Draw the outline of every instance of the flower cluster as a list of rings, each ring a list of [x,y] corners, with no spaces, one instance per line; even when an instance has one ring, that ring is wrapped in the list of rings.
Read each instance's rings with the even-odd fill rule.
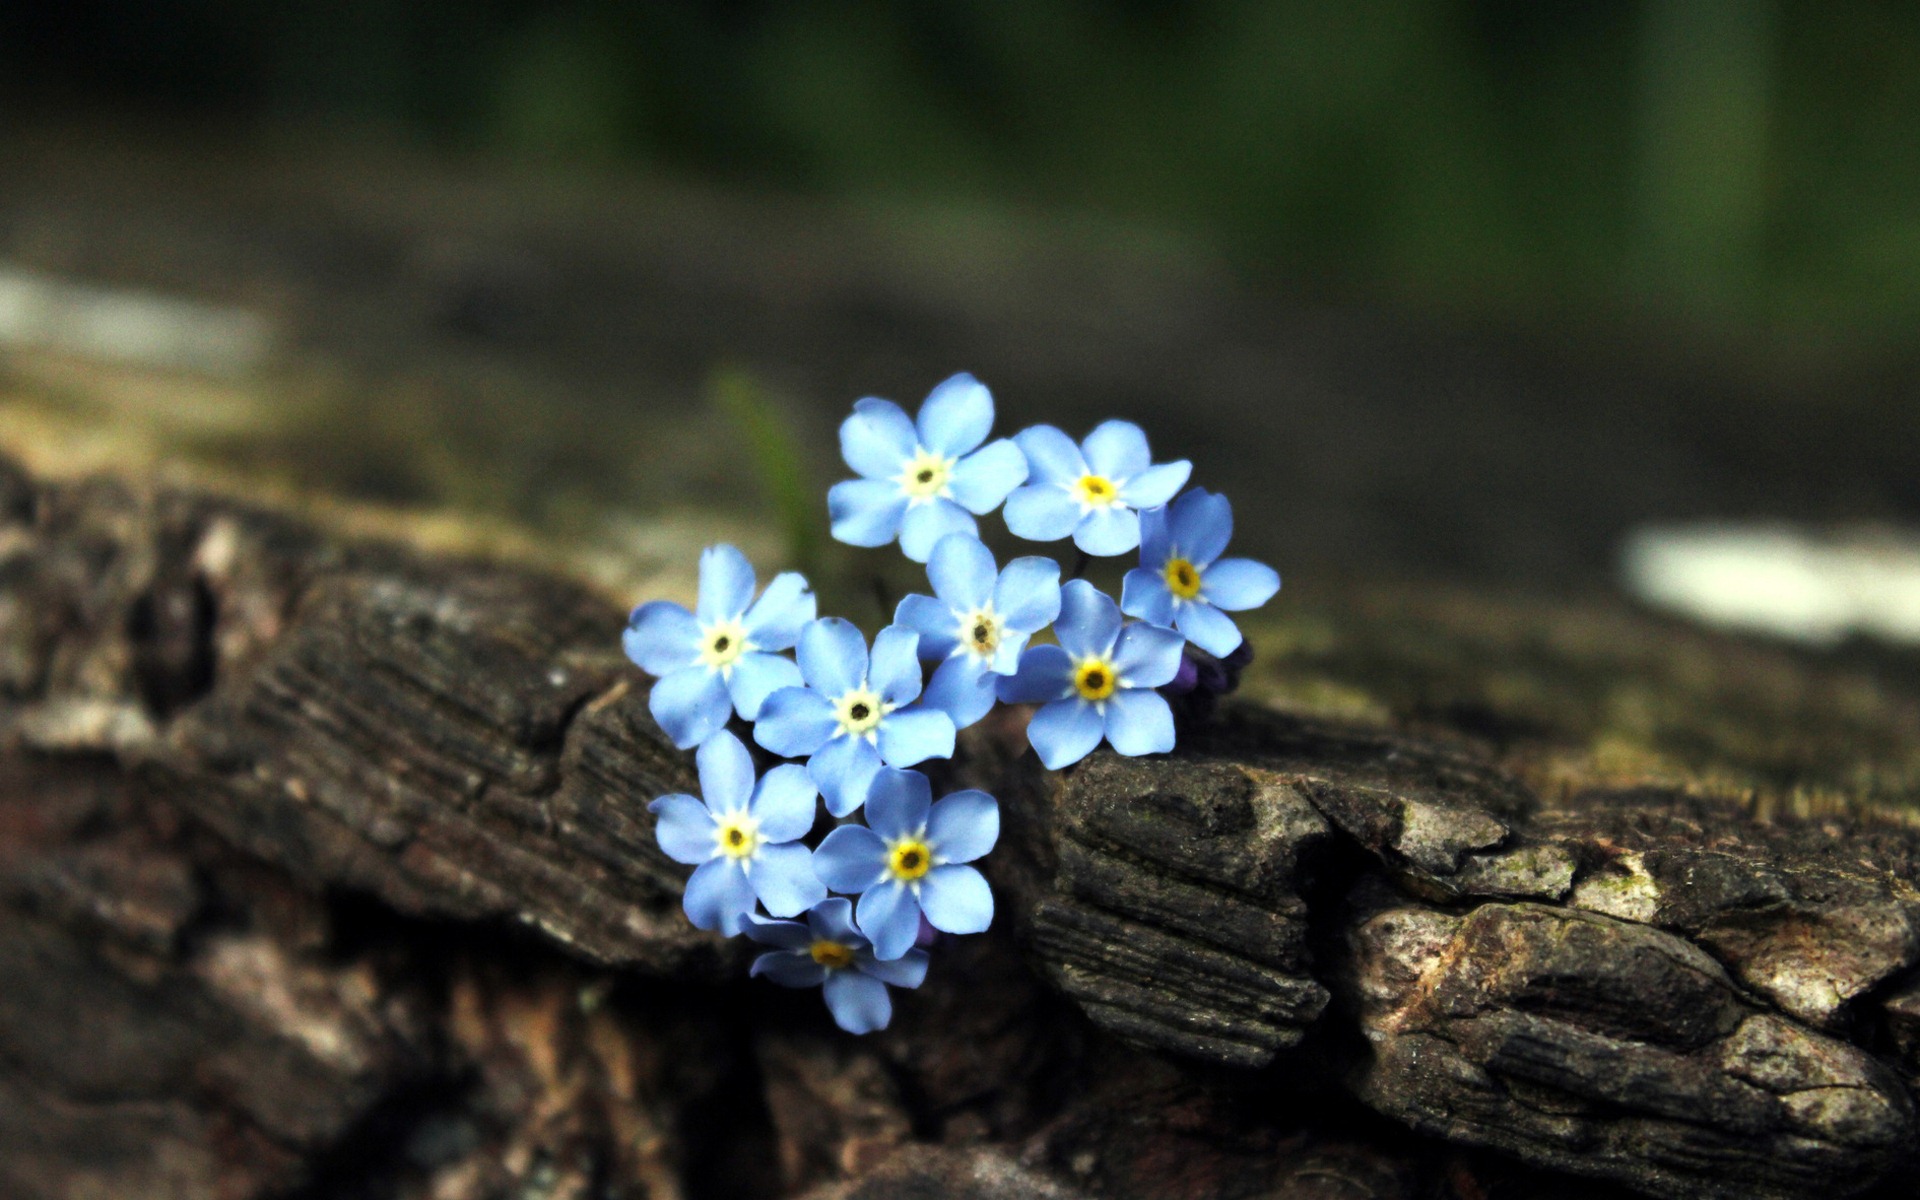
[[[843,458],[859,477],[836,484],[827,496],[834,537],[860,547],[892,545],[925,567],[932,594],[908,594],[871,642],[848,620],[820,616],[808,583],[795,573],[778,574],[756,598],[756,573],[738,549],[720,544],[702,554],[696,609],[658,600],[635,609],[623,641],[629,657],[655,678],[648,707],[676,746],[695,750],[701,796],[667,794],[650,805],[662,851],[692,867],[683,906],[694,925],[765,944],[751,971],[787,987],[820,987],[835,1021],[855,1034],[884,1028],[892,1018],[889,987],[916,988],[925,978],[935,935],[982,933],[993,921],[994,895],[973,863],[994,849],[1001,821],[996,799],[972,788],[935,798],[924,764],[953,756],[957,731],[982,720],[998,703],[1034,704],[1026,737],[1047,769],[1070,767],[1104,742],[1122,756],[1171,751],[1177,730],[1168,695],[1224,693],[1247,658],[1241,633],[1227,613],[1259,607],[1280,589],[1279,575],[1260,562],[1222,557],[1233,530],[1228,500],[1188,483],[1189,462],[1154,463],[1142,429],[1125,421],[1105,421],[1080,442],[1045,424],[993,442],[994,399],[978,381],[962,373],[936,386],[913,418],[888,400],[863,398],[839,430]],[[1073,540],[1082,558],[1139,553],[1118,601],[1046,556],[1018,557],[1001,567],[980,539],[977,519],[1003,506],[1008,531],[1031,541]],[[786,760],[758,776],[749,747],[727,727],[736,718],[767,754]],[[821,804],[835,826],[814,840]]]

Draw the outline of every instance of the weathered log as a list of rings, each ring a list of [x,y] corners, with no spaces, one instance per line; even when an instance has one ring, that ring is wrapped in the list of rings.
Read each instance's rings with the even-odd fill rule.
[[[1431,696],[1367,723],[1232,705],[1161,759],[1093,758],[1053,775],[1020,752],[1015,711],[969,732],[958,774],[994,786],[1007,812],[1002,846],[988,862],[1005,916],[988,935],[937,946],[935,975],[875,1038],[839,1036],[816,1005],[743,980],[744,949],[689,929],[677,909],[682,872],[655,849],[645,801],[692,780],[645,713],[645,682],[618,653],[619,609],[579,586],[530,572],[325,537],[295,519],[209,496],[118,482],[43,483],[0,469],[0,756],[0,1182],[14,1195],[714,1195],[1401,1196],[1630,1187],[1655,1195],[1842,1196],[1906,1178],[1917,1143],[1909,1090],[1920,1077],[1920,834],[1865,805],[1893,808],[1915,703],[1893,683],[1876,684],[1884,715],[1855,760],[1818,763],[1829,793],[1855,771],[1859,803],[1803,819],[1703,787],[1636,785],[1568,763],[1560,733],[1583,719],[1564,694],[1531,725]],[[1825,668],[1613,613],[1633,654],[1670,632],[1698,662],[1725,661],[1820,696],[1849,685]]]

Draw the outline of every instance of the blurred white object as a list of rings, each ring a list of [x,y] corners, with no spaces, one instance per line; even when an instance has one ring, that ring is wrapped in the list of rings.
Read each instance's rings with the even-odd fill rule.
[[[258,366],[272,350],[273,328],[267,319],[255,313],[151,293],[98,287],[30,272],[0,262],[0,347],[37,348],[95,359],[221,375],[239,374]]]
[[[1630,534],[1623,548],[1622,567],[1626,588],[1645,602],[1719,626],[1762,632],[1812,644],[1830,645],[1856,633],[1898,642],[1920,643],[1920,535],[1878,529],[1819,534],[1787,524],[1696,523],[1645,527]]]

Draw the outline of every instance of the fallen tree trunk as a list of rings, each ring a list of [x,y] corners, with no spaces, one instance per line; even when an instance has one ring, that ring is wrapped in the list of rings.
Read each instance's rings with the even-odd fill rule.
[[[103,480],[46,484],[0,471],[0,696],[0,1182],[9,1196],[505,1196],[1468,1196],[1637,1190],[1658,1196],[1840,1196],[1911,1183],[1920,1056],[1920,837],[1882,811],[1907,798],[1916,704],[1898,689],[1613,611],[1634,637],[1804,697],[1872,692],[1846,719],[1875,734],[1817,743],[1814,778],[1861,801],[1800,819],[1710,785],[1718,766],[1671,785],[1631,787],[1562,753],[1579,708],[1502,712],[1432,697],[1357,724],[1241,704],[1158,760],[1097,756],[1058,776],[1022,754],[1012,713],[969,733],[958,771],[1003,797],[1007,833],[989,864],[1004,916],[987,936],[936,947],[934,974],[882,1036],[845,1038],[815,1005],[744,979],[744,949],[690,929],[678,911],[682,872],[656,851],[645,802],[692,780],[645,714],[645,681],[618,653],[619,610],[554,577],[329,538],[291,518],[212,497]],[[1796,736],[1789,713],[1755,700],[1743,727]],[[1616,666],[1659,698],[1672,690],[1651,665]],[[1368,644],[1373,670],[1394,660],[1387,640]]]

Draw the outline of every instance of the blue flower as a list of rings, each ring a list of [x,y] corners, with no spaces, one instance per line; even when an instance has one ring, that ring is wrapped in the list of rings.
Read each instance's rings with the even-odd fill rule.
[[[1083,580],[1073,580],[1062,586],[1062,612],[1054,627],[1060,644],[1029,647],[1022,656],[1017,674],[998,680],[998,698],[1009,703],[1043,703],[1028,725],[1028,739],[1047,768],[1057,769],[1081,760],[1105,738],[1119,754],[1131,756],[1170,751],[1174,745],[1172,714],[1167,701],[1153,690],[1174,680],[1182,658],[1183,638],[1172,630],[1142,623],[1123,624],[1120,611],[1111,599]]]
[[[894,960],[877,959],[868,940],[853,926],[853,904],[841,897],[825,899],[806,914],[805,922],[751,918],[745,933],[754,940],[777,948],[755,958],[749,973],[790,988],[822,987],[825,1001],[837,1024],[849,1033],[862,1034],[886,1028],[893,1012],[886,985],[912,989],[921,985],[928,970],[928,954],[923,950],[912,950]]]
[[[904,956],[915,943],[922,913],[935,929],[954,934],[978,933],[989,927],[993,913],[993,896],[983,876],[967,864],[991,851],[999,834],[999,809],[991,795],[975,790],[959,791],[931,804],[931,785],[923,773],[888,769],[877,774],[865,807],[869,826],[845,825],[831,831],[815,852],[814,869],[834,891],[860,895],[857,911],[858,928],[871,940],[876,957],[887,961]]]
[[[975,723],[989,711],[995,701],[994,676],[1013,674],[1028,638],[1054,620],[1060,609],[1059,563],[1044,557],[1019,557],[998,573],[991,552],[975,538],[955,533],[940,540],[928,562],[928,575],[938,598],[911,593],[898,605],[894,621],[917,631],[921,659],[939,662],[924,694],[923,704],[946,711],[960,729]]]
[[[725,731],[703,744],[695,755],[704,801],[687,794],[671,794],[652,801],[648,810],[657,817],[655,833],[662,850],[677,862],[699,865],[687,883],[682,903],[690,920],[700,929],[718,929],[730,936],[739,933],[757,897],[774,916],[791,916],[809,909],[827,895],[813,871],[807,846],[794,844],[811,830],[816,814],[816,791],[803,768],[792,764],[775,767],[756,783],[752,761],[743,743]]]
[[[1004,519],[1015,536],[1037,541],[1053,541],[1072,535],[1076,546],[1090,555],[1113,556],[1135,549],[1140,540],[1138,510],[1162,506],[1187,482],[1192,466],[1186,460],[1152,465],[1146,436],[1137,425],[1113,419],[1100,425],[1077,447],[1064,432],[1047,424],[1029,428],[1014,437],[1029,465],[1029,482],[1008,497]]]
[[[861,547],[881,547],[898,538],[903,553],[915,562],[925,562],[939,539],[950,533],[978,534],[974,516],[993,511],[1027,478],[1027,461],[1018,448],[1005,438],[982,446],[994,421],[994,404],[989,390],[964,372],[936,385],[923,404],[915,423],[893,402],[869,397],[856,402],[854,413],[840,427],[843,458],[863,478],[837,483],[828,494],[834,538]]]
[[[1262,563],[1242,558],[1219,559],[1232,534],[1232,509],[1226,497],[1197,488],[1184,493],[1170,507],[1142,513],[1141,565],[1124,578],[1121,611],[1160,626],[1175,628],[1199,649],[1223,658],[1242,644],[1242,633],[1224,611],[1242,611],[1260,606],[1275,595],[1282,585],[1278,573]]]
[[[859,808],[880,765],[911,766],[929,758],[952,756],[956,727],[946,712],[912,703],[921,692],[922,670],[916,656],[918,635],[899,624],[883,628],[875,638],[870,661],[864,637],[849,621],[828,617],[809,624],[800,635],[797,661],[806,686],[783,688],[766,698],[753,734],[760,745],[784,757],[811,756],[807,769],[835,816],[844,816]]]
[[[816,616],[816,602],[805,579],[797,573],[780,573],[754,603],[755,574],[745,555],[731,545],[710,546],[701,557],[697,613],[669,601],[655,601],[635,608],[622,641],[630,659],[657,678],[648,703],[657,722],[681,750],[702,744],[723,728],[733,711],[752,721],[769,693],[801,682],[794,662],[771,652],[792,648],[802,627]]]

